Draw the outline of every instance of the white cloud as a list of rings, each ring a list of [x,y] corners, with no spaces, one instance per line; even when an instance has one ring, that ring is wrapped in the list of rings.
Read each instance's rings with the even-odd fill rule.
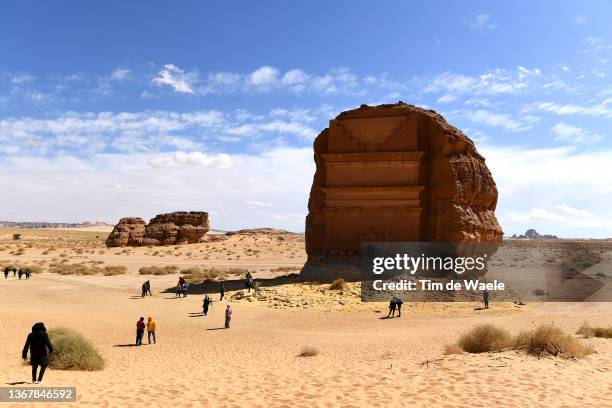
[[[62,152],[78,151],[84,155],[106,152],[152,152],[172,150],[201,150],[206,141],[214,140],[224,142],[237,141],[230,138],[238,136],[277,137],[297,137],[301,140],[311,140],[317,133],[309,124],[324,113],[317,113],[304,109],[273,109],[266,115],[254,115],[242,110],[227,114],[216,110],[183,113],[164,111],[79,113],[67,112],[56,117],[43,119],[27,117],[0,119],[0,149],[7,154],[55,154]]]
[[[229,155],[223,154],[210,155],[200,152],[173,152],[175,153],[162,155],[150,158],[147,162],[150,166],[157,168],[163,168],[188,165],[186,166],[195,166],[199,165],[206,166],[211,166],[220,169],[224,169],[229,167],[232,165],[232,161]]]
[[[110,79],[116,81],[121,81],[127,78],[131,71],[129,69],[121,68],[116,68],[111,74]]]
[[[574,20],[575,24],[580,25],[584,25],[588,22],[586,17],[581,15],[577,16],[576,16]]]
[[[257,87],[274,85],[278,79],[278,69],[270,66],[264,66],[252,72],[249,76],[249,82]]]
[[[465,112],[467,118],[473,122],[490,126],[502,127],[515,132],[525,131],[531,128],[531,126],[516,120],[512,119],[510,115],[503,113],[496,113],[486,110],[477,110],[475,111],[469,111]]]
[[[612,210],[608,204],[612,199],[612,174],[609,170],[609,164],[612,160],[612,150],[601,149],[596,151],[578,151],[572,147],[546,148],[526,148],[518,146],[493,146],[485,145],[478,150],[486,157],[486,162],[496,182],[499,193],[497,214],[503,229],[508,234],[524,232],[528,228],[535,228],[541,233],[549,233],[566,237],[608,237],[612,235]]]
[[[447,72],[441,74],[435,77],[426,79],[425,85],[423,87],[423,92],[428,93],[433,93],[442,92],[449,95],[484,95],[517,94],[524,92],[537,86],[543,86],[542,81],[542,73],[540,69],[536,68],[530,69],[520,66],[513,71],[502,69],[497,69],[485,72],[476,76],[472,76]]]
[[[160,158],[159,154],[144,153],[99,155],[87,160],[73,156],[60,156],[52,159],[34,156],[16,156],[0,161],[0,188],[21,199],[8,201],[2,207],[2,217],[13,220],[41,220],[40,206],[24,206],[23,203],[45,203],[44,220],[55,221],[100,219],[113,223],[123,216],[134,215],[149,218],[161,212],[180,210],[205,210],[211,213],[211,227],[221,229],[234,229],[266,226],[303,231],[308,198],[314,167],[311,148],[299,149],[281,148],[256,155],[244,154],[228,154],[230,166],[220,166],[217,156],[204,153],[195,155],[167,155],[168,161],[156,167],[150,165],[151,161]],[[276,215],[292,215],[285,220],[273,216],[267,208],[273,208]],[[252,211],[252,206],[257,204],[263,211]],[[301,219],[301,224],[296,224],[295,219]],[[253,198],[266,197],[265,201]]]
[[[197,74],[193,73],[188,73],[172,64],[166,64],[163,69],[159,72],[157,76],[153,78],[153,82],[159,85],[167,85],[173,88],[175,92],[194,94],[193,86],[197,79]]]
[[[568,142],[573,143],[593,143],[599,141],[604,138],[602,134],[596,134],[576,126],[571,125],[561,122],[556,124],[551,128],[552,132],[556,135],[555,140]]]
[[[470,25],[472,28],[479,29],[493,29],[497,27],[497,25],[491,21],[491,17],[490,14],[482,13],[477,15],[476,15],[472,21],[471,20]]]
[[[457,99],[457,97],[456,95],[446,94],[444,95],[438,99],[438,103],[446,103],[451,102]]]
[[[245,200],[245,203],[251,207],[251,208],[262,207],[272,207],[272,204],[265,202],[254,200]]]
[[[604,99],[603,103],[592,105],[561,104],[553,102],[539,102],[528,106],[523,110],[528,111],[539,110],[557,114],[558,115],[583,115],[588,116],[612,118],[612,109],[608,105],[608,101]]]

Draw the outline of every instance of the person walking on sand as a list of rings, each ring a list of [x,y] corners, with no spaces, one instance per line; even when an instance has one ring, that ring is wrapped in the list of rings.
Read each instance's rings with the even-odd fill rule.
[[[146,288],[146,290],[149,296],[152,296],[150,281],[149,280],[145,282]]]
[[[4,275],[5,279],[8,279],[9,269],[10,268],[6,267],[4,269]]]
[[[394,316],[395,314],[396,306],[397,306],[395,297],[392,297],[390,301],[389,308],[389,312],[387,318],[392,317],[396,317]]]
[[[226,308],[225,315],[225,327],[226,329],[230,328],[230,324],[232,312],[229,303]]]
[[[253,285],[253,279],[251,274],[250,271],[248,271],[245,277],[245,288],[249,289],[248,290],[249,293]]]
[[[13,277],[15,277],[17,272],[17,268],[15,267],[13,267]]]
[[[225,283],[221,282],[220,293],[220,300],[218,301],[222,301],[224,297],[225,291],[224,284]]]
[[[488,309],[489,307],[489,292],[486,290],[484,290],[483,293],[483,301],[485,309]]]
[[[188,287],[188,283],[184,283],[182,286],[181,290],[183,295],[183,297],[187,297]]]
[[[22,269],[19,269],[18,274],[18,279],[21,280],[23,274]]]
[[[156,329],[156,322],[149,315],[148,319],[146,328],[147,326],[148,343],[151,344],[151,338],[153,338],[153,342],[155,345],[156,341],[156,337],[155,333]]]
[[[146,297],[147,293],[146,282],[142,284],[141,289],[141,298],[142,298]]]
[[[53,348],[45,328],[44,323],[40,322],[33,325],[31,333],[27,337],[22,353],[22,359],[27,360],[28,348],[30,352],[30,361],[32,368],[32,383],[41,385],[45,371],[49,363],[48,358],[48,352],[53,353]],[[40,365],[40,371],[37,378],[37,372]]]
[[[27,267],[25,272],[26,276],[26,279],[29,279],[31,275],[30,269],[28,268]]]
[[[398,318],[401,317],[401,308],[403,304],[403,299],[398,297],[396,297],[396,305],[398,313]]]
[[[142,341],[144,334],[145,325],[144,321],[144,317],[140,317],[140,318],[137,322],[136,326],[137,330],[136,335],[136,346],[138,346],[142,345]]]
[[[211,303],[210,297],[206,293],[203,302],[203,315],[206,316],[207,316],[208,311],[210,303]]]

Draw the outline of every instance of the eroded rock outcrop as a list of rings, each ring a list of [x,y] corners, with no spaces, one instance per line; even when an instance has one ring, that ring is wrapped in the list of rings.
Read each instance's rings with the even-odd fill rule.
[[[483,157],[477,151],[472,141],[458,129],[450,125],[438,113],[401,103],[371,107],[364,105],[357,109],[344,112],[330,122],[329,128],[323,130],[314,143],[315,174],[308,204],[309,212],[306,221],[306,248],[310,260],[357,255],[363,242],[501,242],[502,230],[494,214],[498,195],[495,183]]]
[[[123,218],[113,229],[106,241],[106,247],[129,246],[164,245],[169,245],[200,242],[205,235],[209,230],[208,212],[174,212],[172,213],[160,214],[150,220],[149,224],[145,225],[143,218],[133,217]]]

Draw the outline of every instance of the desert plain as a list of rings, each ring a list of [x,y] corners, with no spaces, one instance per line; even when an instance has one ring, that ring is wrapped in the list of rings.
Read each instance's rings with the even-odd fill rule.
[[[0,279],[0,385],[28,386],[30,371],[19,359],[26,335],[34,322],[43,321],[48,328],[69,327],[78,330],[94,344],[107,364],[101,372],[47,370],[44,386],[74,386],[77,390],[77,406],[104,407],[168,406],[345,407],[382,406],[401,407],[612,407],[612,339],[574,335],[583,322],[598,326],[612,326],[612,303],[605,302],[498,301],[492,296],[490,309],[482,310],[480,302],[430,303],[405,301],[401,318],[386,319],[387,303],[360,301],[359,283],[348,283],[340,290],[330,289],[330,282],[302,282],[297,275],[306,260],[303,235],[274,230],[249,230],[227,235],[220,233],[211,242],[163,247],[106,248],[103,243],[109,231],[103,228],[79,229],[0,229],[0,263],[29,267],[35,272],[31,279]],[[539,358],[515,350],[475,354],[466,353],[446,355],[444,349],[466,331],[482,323],[491,323],[515,334],[543,323],[556,325],[596,351],[581,360],[547,356]],[[612,280],[612,244],[608,241],[505,241],[493,262],[501,275],[545,266],[561,254],[579,253],[581,272],[609,285]],[[139,317],[153,316],[157,323],[157,344],[134,347],[135,323]],[[193,275],[192,287],[187,298],[176,298],[174,290],[179,275]],[[247,270],[262,284],[258,291],[247,292],[240,286]],[[201,314],[202,292],[209,291],[214,302],[208,317]],[[223,329],[223,310],[230,303],[233,313],[231,329]],[[140,299],[140,285],[150,279],[153,296]],[[222,278],[226,283],[226,297],[221,303],[215,286]],[[140,274],[147,268],[155,267],[160,275]],[[213,284],[201,285],[199,277],[212,278]],[[46,406],[41,403],[21,403],[14,406]]]

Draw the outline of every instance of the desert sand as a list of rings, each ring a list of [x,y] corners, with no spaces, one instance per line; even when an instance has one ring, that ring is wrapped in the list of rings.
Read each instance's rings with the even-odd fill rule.
[[[331,291],[327,283],[293,282],[289,277],[283,285],[264,287],[258,297],[234,290],[228,291],[223,302],[216,302],[208,317],[199,316],[203,297],[199,294],[177,299],[171,291],[179,275],[138,276],[139,267],[169,265],[248,269],[261,279],[297,272],[305,260],[302,234],[236,234],[223,241],[169,247],[105,249],[103,232],[31,229],[0,229],[0,260],[41,268],[30,280],[0,280],[0,380],[3,386],[29,381],[29,367],[21,364],[20,355],[26,335],[34,322],[44,321],[48,328],[64,326],[78,330],[91,340],[107,362],[104,371],[95,372],[47,370],[44,386],[76,386],[79,406],[112,407],[153,406],[262,406],[344,406],[537,407],[612,407],[612,339],[580,339],[593,346],[597,352],[579,361],[548,357],[540,359],[513,351],[496,353],[443,355],[444,345],[456,341],[460,334],[480,323],[492,323],[516,333],[543,323],[553,323],[573,334],[584,321],[603,326],[612,325],[611,303],[531,303],[521,306],[508,302],[494,303],[490,310],[478,310],[479,303],[405,303],[401,319],[380,319],[387,312],[385,303],[360,303],[357,284],[351,284],[343,291]],[[127,273],[113,276],[67,276],[46,272],[50,264],[64,262],[127,266]],[[135,323],[139,316],[153,316],[157,322],[157,344],[134,347]],[[535,242],[531,248],[508,252],[509,259],[496,262],[520,267],[544,256]],[[232,328],[223,330],[223,310],[228,302],[233,308]],[[140,299],[140,284],[149,278],[154,296]],[[319,351],[314,357],[299,357],[305,346]],[[608,280],[612,274],[600,261],[598,271],[606,270]],[[17,242],[10,238],[15,231],[23,235]],[[609,252],[605,252],[601,262],[609,262]]]

